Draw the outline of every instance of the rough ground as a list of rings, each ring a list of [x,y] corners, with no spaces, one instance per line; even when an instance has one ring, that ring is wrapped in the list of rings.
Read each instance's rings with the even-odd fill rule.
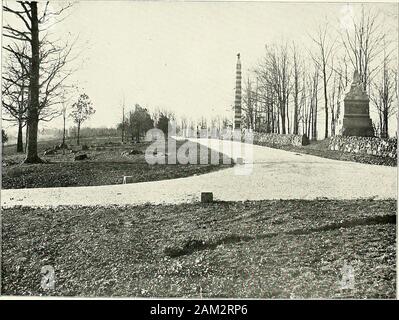
[[[43,151],[55,145],[55,141],[39,143],[40,156],[47,162],[43,164],[23,164],[24,154],[15,154],[15,146],[6,147],[2,161],[3,165],[2,172],[2,189],[38,188],[59,187],[94,186],[121,184],[124,176],[131,176],[132,182],[140,182],[179,178],[207,173],[232,166],[222,164],[222,155],[219,162],[213,165],[208,161],[200,161],[209,159],[217,151],[201,152],[205,147],[192,142],[187,142],[197,148],[197,164],[181,165],[169,165],[165,164],[149,165],[145,159],[145,153],[150,143],[146,142],[122,145],[115,139],[92,140],[86,139],[82,144],[89,148],[77,154],[87,154],[89,159],[82,161],[74,161],[75,154],[68,150],[64,153],[59,149],[55,155],[43,155]],[[177,141],[178,148],[187,141]],[[134,150],[138,154],[122,154]]]
[[[3,207],[19,205],[41,206],[76,205],[83,205],[142,204],[146,203],[159,204],[173,204],[198,201],[201,191],[213,191],[215,200],[233,201],[280,199],[315,199],[319,198],[342,199],[372,198],[377,199],[395,199],[397,191],[396,186],[397,171],[395,167],[373,165],[334,160],[255,145],[245,144],[238,142],[202,139],[189,139],[194,142],[198,142],[237,160],[237,150],[248,148],[247,153],[243,153],[246,164],[201,175],[184,178],[122,185],[87,187],[61,188],[46,188],[10,190],[2,190],[1,201]]]
[[[13,208],[3,210],[2,275],[2,292],[6,295],[51,295],[173,297],[244,297],[281,298],[395,298],[396,283],[396,202],[392,200],[382,201],[362,200],[340,201],[321,200],[315,201],[289,200],[285,201],[270,201],[156,206],[149,205],[137,207],[62,207],[49,209]],[[55,269],[55,289],[48,291],[41,289],[41,268],[47,264]],[[339,283],[342,278],[341,270],[345,262],[354,267],[354,290],[342,290]]]

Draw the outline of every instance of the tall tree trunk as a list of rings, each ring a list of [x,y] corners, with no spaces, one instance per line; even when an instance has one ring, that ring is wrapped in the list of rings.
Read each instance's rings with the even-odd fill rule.
[[[313,116],[314,118],[313,111],[313,103],[311,100],[311,103],[309,107],[310,108],[309,115],[309,120],[308,124],[309,128],[309,139],[313,139],[313,127],[314,123]]]
[[[288,102],[288,98],[287,100],[286,105],[286,109],[287,125],[287,133],[291,133],[290,119],[289,115]]]
[[[62,147],[65,148],[65,144],[66,132],[66,115],[64,111],[63,116],[63,134]]]
[[[125,137],[125,114],[124,103],[123,101],[123,105],[122,112],[123,112],[122,117],[122,134],[121,132],[122,138],[122,143],[124,143]]]
[[[17,152],[23,152],[23,135],[22,131],[23,127],[22,122],[24,120],[20,119],[18,121],[18,127],[17,144]]]
[[[293,114],[293,134],[298,134],[299,121],[298,120],[298,103],[297,92],[295,95],[294,116]]]
[[[293,134],[298,134],[299,127],[298,112],[298,108],[299,104],[298,100],[299,92],[299,83],[298,85],[299,79],[299,75],[297,62],[295,56],[294,61],[294,105],[293,124]]]
[[[280,106],[281,123],[281,132],[282,134],[286,134],[286,119],[285,110],[286,106],[285,105],[285,101],[281,99],[279,108]]]
[[[43,161],[38,157],[37,144],[39,115],[39,67],[40,63],[39,50],[39,32],[38,21],[37,2],[31,2],[30,4],[31,12],[31,48],[32,56],[30,70],[30,84],[29,88],[30,94],[30,103],[28,109],[28,142],[27,153],[25,161],[27,163],[39,163]]]
[[[388,108],[385,104],[384,108],[383,117],[383,131],[381,135],[382,138],[387,138],[388,136]]]
[[[28,125],[26,120],[25,125],[25,146],[24,151],[26,154],[27,150],[28,142],[28,138],[29,134],[28,136],[29,131],[28,130]]]
[[[327,86],[327,82],[326,67],[324,63],[323,68],[323,77],[324,93],[324,97],[325,115],[325,131],[324,138],[327,139],[328,137],[328,113],[329,115],[328,105]]]
[[[312,134],[312,138],[313,140],[317,140],[317,128],[318,108],[318,97],[317,93],[318,89],[318,81],[317,74],[316,72],[314,80],[313,97],[313,111],[312,109],[313,115],[313,125],[312,130],[313,130]]]
[[[80,143],[80,123],[78,123],[77,128],[77,144],[79,147]]]
[[[334,106],[333,105],[329,108],[331,108],[331,136],[334,136],[335,134],[335,124],[336,120],[335,122]]]

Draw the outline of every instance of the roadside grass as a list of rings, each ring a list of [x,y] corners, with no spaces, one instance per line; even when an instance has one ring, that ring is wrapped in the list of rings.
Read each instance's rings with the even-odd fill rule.
[[[124,176],[132,176],[132,182],[141,182],[179,178],[202,174],[221,169],[230,167],[232,160],[224,155],[193,142],[181,141],[176,141],[176,150],[185,143],[196,146],[197,154],[197,164],[181,165],[160,164],[150,165],[145,161],[145,152],[150,142],[123,145],[111,138],[109,139],[86,139],[81,143],[89,146],[88,150],[78,152],[78,154],[84,153],[88,155],[88,159],[83,161],[74,161],[75,154],[66,150],[65,154],[60,150],[54,155],[43,156],[43,151],[55,145],[54,141],[47,141],[39,143],[39,152],[46,163],[40,164],[23,164],[24,155],[15,153],[15,147],[8,146],[4,151],[2,173],[2,189],[8,189],[50,187],[88,186],[121,184]],[[127,155],[121,155],[125,151],[129,151],[133,149],[142,153],[141,154]],[[211,157],[217,153],[219,157],[219,163],[211,164]]]
[[[2,251],[2,291],[4,295],[120,296],[145,297],[237,297],[268,298],[395,298],[396,286],[396,200],[368,200],[345,201],[325,200],[295,200],[200,203],[162,206],[149,205],[137,206],[32,208],[26,207],[4,209],[2,214],[3,228]],[[55,269],[55,289],[47,291],[41,288],[41,268],[48,265]],[[341,290],[339,283],[345,262],[354,267],[354,289]]]
[[[397,160],[387,157],[381,157],[373,155],[363,154],[357,154],[340,151],[332,150],[328,149],[329,142],[330,138],[322,140],[314,141],[311,140],[309,145],[299,147],[290,145],[279,145],[260,143],[256,143],[259,145],[263,145],[268,147],[280,149],[288,151],[307,154],[330,159],[336,160],[356,162],[368,164],[391,166],[397,166]]]

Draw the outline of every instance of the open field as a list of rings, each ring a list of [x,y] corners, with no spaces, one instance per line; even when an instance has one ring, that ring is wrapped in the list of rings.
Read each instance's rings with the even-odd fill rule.
[[[35,209],[27,207],[3,209],[2,290],[4,295],[50,295],[170,297],[243,297],[288,298],[354,297],[359,298],[395,298],[396,280],[396,200],[381,201],[363,200],[344,201],[318,200],[312,201],[289,200],[285,201],[219,202],[211,204],[191,204],[160,206],[61,207],[50,209]],[[341,271],[345,261],[354,268],[355,283],[353,290],[341,290],[339,284],[342,276]],[[47,264],[55,269],[55,289],[48,291],[41,290],[41,268]]]
[[[121,145],[118,138],[94,139],[83,139],[81,144],[87,146],[88,150],[72,153],[67,149],[64,155],[62,150],[58,150],[56,154],[43,156],[43,152],[57,144],[54,140],[39,143],[39,153],[46,163],[42,164],[23,164],[24,154],[15,154],[15,146],[8,146],[4,148],[2,174],[2,189],[9,189],[51,187],[88,186],[121,184],[124,176],[132,176],[132,182],[140,182],[179,178],[207,173],[232,166],[223,163],[223,155],[219,154],[219,164],[212,165],[210,161],[205,161],[210,164],[199,164],[202,159],[210,159],[211,154],[215,152],[197,144],[197,164],[182,165],[178,164],[174,165],[161,164],[149,165],[145,159],[145,150],[150,144],[149,142]],[[82,161],[74,161],[75,154],[87,154],[89,159]],[[141,154],[122,155],[122,153],[133,149]],[[177,149],[187,141],[176,141]],[[195,144],[193,141],[188,144]],[[208,150],[207,154],[203,151]]]

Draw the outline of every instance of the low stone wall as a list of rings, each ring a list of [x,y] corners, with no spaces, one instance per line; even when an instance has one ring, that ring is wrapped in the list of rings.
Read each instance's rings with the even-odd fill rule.
[[[346,136],[335,136],[330,139],[329,149],[332,150],[347,152],[361,154],[365,154],[374,155],[382,157],[389,157],[397,160],[397,138],[385,139],[368,137]]]
[[[277,145],[286,145],[301,146],[309,144],[309,140],[306,135],[285,134],[269,133],[254,133],[253,136],[253,140],[254,144]]]

